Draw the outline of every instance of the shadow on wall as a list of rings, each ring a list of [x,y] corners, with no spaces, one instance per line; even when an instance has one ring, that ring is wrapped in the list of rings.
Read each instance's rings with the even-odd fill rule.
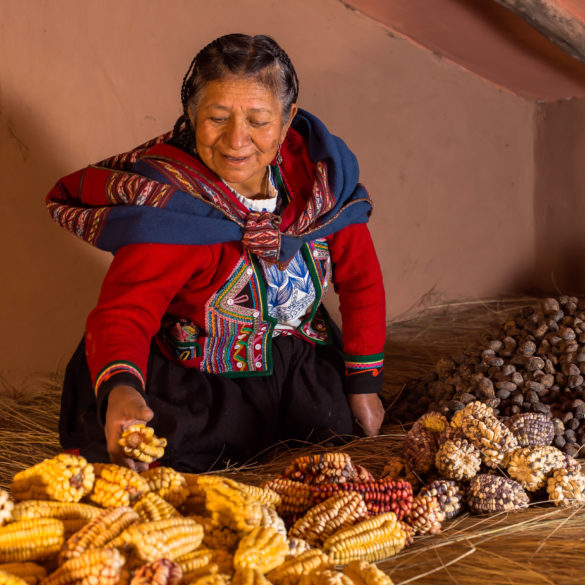
[[[61,347],[66,355],[70,354],[82,333],[86,316],[91,307],[83,304],[83,299],[88,297],[88,290],[93,290],[92,298],[96,299],[108,259],[104,253],[96,251],[53,223],[44,204],[44,197],[59,177],[73,170],[66,168],[66,156],[59,156],[65,148],[62,137],[52,134],[23,99],[3,93],[0,102],[0,168],[3,187],[0,194],[2,209],[0,236],[0,248],[3,252],[2,267],[2,288],[0,292],[1,322],[11,330],[3,329],[4,346],[0,367],[10,378],[19,377],[33,370],[52,371],[64,364],[54,364],[55,346]],[[71,330],[76,330],[75,339],[71,339]]]

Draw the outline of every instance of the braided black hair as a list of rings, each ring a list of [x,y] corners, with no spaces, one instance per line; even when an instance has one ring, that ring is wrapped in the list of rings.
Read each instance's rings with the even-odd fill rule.
[[[239,75],[256,79],[279,97],[283,111],[283,119],[288,119],[293,104],[297,101],[299,86],[297,74],[287,54],[271,37],[263,35],[251,36],[237,33],[219,37],[204,47],[193,59],[183,79],[181,90],[181,101],[183,108],[183,113],[176,121],[170,143],[188,152],[192,152],[195,145],[195,133],[189,118],[189,109],[195,108],[205,85],[211,81],[221,80],[230,75]]]

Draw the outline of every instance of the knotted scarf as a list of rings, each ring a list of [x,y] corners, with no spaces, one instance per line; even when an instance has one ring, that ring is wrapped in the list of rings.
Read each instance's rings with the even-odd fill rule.
[[[60,225],[98,248],[114,252],[122,246],[133,243],[206,244],[239,241],[251,252],[271,262],[288,263],[304,242],[327,236],[351,224],[368,222],[372,201],[359,181],[359,169],[355,157],[342,140],[330,133],[319,119],[300,109],[281,148],[283,163],[272,167],[287,187],[291,196],[292,211],[285,209],[282,217],[271,213],[250,211],[234,196],[220,178],[197,158],[169,144],[170,134],[160,136],[126,153],[112,157],[61,179],[47,196],[46,202],[52,218]],[[301,168],[306,171],[307,165],[298,152],[301,145],[312,167],[312,188],[301,193],[295,191],[295,175]]]

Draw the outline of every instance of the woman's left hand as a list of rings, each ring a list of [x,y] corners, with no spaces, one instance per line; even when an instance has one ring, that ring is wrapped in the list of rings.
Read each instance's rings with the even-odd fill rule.
[[[378,394],[374,393],[368,393],[366,394],[348,394],[348,399],[351,411],[358,425],[362,429],[364,436],[374,436],[378,434],[384,418],[384,408]]]

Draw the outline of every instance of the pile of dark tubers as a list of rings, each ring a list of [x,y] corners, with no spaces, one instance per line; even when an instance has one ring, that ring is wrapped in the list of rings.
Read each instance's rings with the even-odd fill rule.
[[[402,421],[412,421],[428,411],[438,411],[449,418],[472,402],[478,400],[492,408],[497,416],[503,420],[523,412],[539,413],[552,417],[555,432],[553,445],[569,455],[578,457],[585,440],[585,301],[572,296],[562,296],[558,298],[546,298],[536,307],[525,307],[515,317],[484,337],[482,341],[458,358],[439,359],[435,371],[419,379],[409,382],[392,410],[392,416]]]

